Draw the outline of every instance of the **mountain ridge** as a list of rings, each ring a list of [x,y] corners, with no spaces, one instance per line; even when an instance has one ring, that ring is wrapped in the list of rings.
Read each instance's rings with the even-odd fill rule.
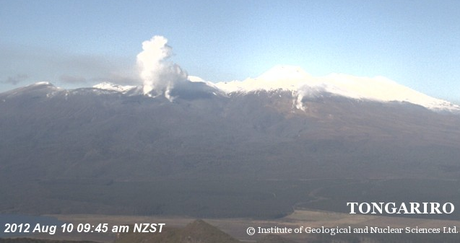
[[[265,73],[254,79],[249,78],[243,81],[237,81],[212,83],[195,76],[190,76],[185,82],[180,82],[159,94],[172,102],[175,98],[190,99],[208,98],[213,96],[226,97],[232,95],[254,93],[262,91],[275,93],[280,92],[290,92],[292,96],[293,109],[305,110],[304,101],[310,99],[336,96],[356,100],[387,103],[396,102],[418,105],[434,111],[460,113],[460,106],[444,100],[438,99],[416,91],[383,77],[367,78],[341,74],[333,74],[320,78],[313,77],[300,68],[291,66],[276,66]],[[11,96],[31,89],[45,86],[51,88],[47,96],[51,96],[60,91],[69,93],[92,89],[102,92],[114,92],[130,96],[139,96],[144,95],[153,98],[159,97],[158,92],[154,90],[150,93],[144,94],[142,86],[126,85],[121,85],[108,82],[99,83],[91,87],[66,90],[55,86],[48,82],[37,82],[37,83],[0,93],[0,96]]]
[[[380,76],[372,78],[366,77],[360,77],[344,74],[332,74],[322,77],[314,77],[306,72],[301,68],[296,66],[278,65],[265,72],[256,78],[248,78],[242,81],[219,82],[215,83],[209,82],[195,76],[189,76],[184,74],[182,78],[186,77],[186,80],[179,81],[175,82],[165,81],[170,83],[166,89],[163,88],[158,90],[152,87],[148,93],[144,93],[144,86],[123,85],[107,82],[103,82],[90,87],[100,90],[117,92],[127,95],[144,95],[156,98],[159,94],[172,101],[178,97],[192,99],[213,96],[226,96],[237,93],[245,93],[265,91],[269,92],[284,91],[291,92],[294,97],[293,100],[296,109],[304,109],[302,102],[303,99],[315,98],[327,96],[338,96],[358,100],[384,102],[405,102],[419,105],[432,110],[454,112],[460,113],[460,106],[444,100],[432,97],[399,84],[392,80]],[[53,85],[48,82],[38,82],[38,83],[4,92],[6,93],[23,90],[31,87],[43,85],[53,86],[57,89],[62,89]]]

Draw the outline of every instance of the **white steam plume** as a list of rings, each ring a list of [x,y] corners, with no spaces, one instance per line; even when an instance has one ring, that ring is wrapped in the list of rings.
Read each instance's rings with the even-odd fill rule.
[[[140,72],[140,76],[143,82],[143,93],[146,95],[152,95],[152,91],[156,93],[156,95],[165,95],[165,97],[171,100],[169,95],[172,88],[177,84],[181,82],[187,82],[187,73],[177,65],[167,60],[172,54],[172,48],[167,45],[168,40],[162,36],[154,36],[149,40],[142,43],[143,51],[137,55],[137,64]]]

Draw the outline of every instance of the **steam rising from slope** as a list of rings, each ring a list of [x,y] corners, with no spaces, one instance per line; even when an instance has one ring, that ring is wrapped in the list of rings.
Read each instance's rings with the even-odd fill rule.
[[[249,78],[243,81],[221,82],[215,84],[218,88],[228,93],[235,92],[250,92],[260,90],[272,91],[277,90],[291,91],[296,98],[295,103],[295,108],[304,110],[302,99],[320,97],[326,93],[334,95],[356,99],[361,99],[385,102],[397,101],[398,102],[406,102],[423,106],[429,109],[459,111],[460,107],[449,102],[426,95],[399,84],[389,79],[382,77],[376,77],[372,78],[366,77],[360,77],[343,74],[333,74],[323,77],[313,77],[304,71],[299,67],[278,65],[256,78]]]
[[[214,83],[191,77],[193,81],[189,80],[188,74],[177,65],[167,60],[172,56],[172,48],[167,45],[168,40],[162,36],[154,36],[149,40],[142,43],[143,51],[137,55],[137,63],[143,84],[143,94],[149,96],[164,96],[172,102],[177,96],[186,99],[208,98],[219,95],[225,96],[230,93],[237,92],[249,92],[261,90],[273,91],[278,90],[291,91],[295,98],[293,103],[297,109],[304,109],[303,98],[313,98],[327,94],[336,95],[356,99],[361,99],[388,102],[392,101],[413,103],[435,110],[460,110],[460,107],[449,102],[431,97],[406,87],[386,78],[380,77],[369,78],[342,74],[333,74],[323,77],[313,77],[299,67],[278,65],[257,78],[249,78],[243,81],[237,81]]]
[[[168,61],[172,54],[172,48],[167,45],[168,40],[162,36],[154,36],[149,40],[142,43],[143,51],[137,55],[137,64],[140,72],[140,76],[143,82],[143,93],[146,95],[150,95],[154,92],[153,96],[163,95],[164,94],[166,98],[171,99],[170,93],[173,87],[181,83],[187,82],[187,73],[178,65]]]

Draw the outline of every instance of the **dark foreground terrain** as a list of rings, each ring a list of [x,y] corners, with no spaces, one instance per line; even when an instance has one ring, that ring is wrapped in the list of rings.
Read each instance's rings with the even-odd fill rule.
[[[181,228],[165,227],[161,233],[126,233],[120,234],[114,243],[240,243],[248,241],[239,241],[228,234],[222,231],[218,228],[202,220],[196,220]],[[290,235],[285,236],[268,234],[267,235],[256,237],[250,242],[265,243],[327,243],[331,242],[354,243],[358,242],[377,243],[383,243],[392,242],[396,243],[403,242],[409,243],[442,242],[458,242],[460,238],[457,234],[404,234],[400,235],[396,234],[345,234],[332,236],[326,235],[315,235],[310,237],[306,240],[299,241],[290,239]],[[27,238],[5,239],[0,239],[0,243],[97,243],[90,241],[70,241],[44,240]]]
[[[0,238],[0,243],[95,243],[97,242],[87,241],[71,241],[53,240],[47,240],[28,238],[8,238],[4,239]]]
[[[101,214],[186,216],[194,218],[244,218],[267,219],[281,218],[293,212],[294,209],[308,209],[349,213],[347,202],[430,202],[451,202],[455,205],[460,199],[460,182],[456,180],[426,179],[328,179],[306,180],[255,180],[245,179],[235,180],[221,179],[160,179],[149,181],[81,180],[36,180],[20,184],[0,183],[0,190],[4,196],[0,202],[0,208],[11,213],[40,214]],[[441,218],[451,220],[460,219],[460,209],[449,215],[418,215],[430,219]]]
[[[152,235],[126,234],[122,235],[115,243],[153,243],[157,242],[168,243],[188,243],[192,242],[209,243],[242,243],[217,228],[201,220],[196,220],[183,228],[177,229],[166,229],[165,233]],[[345,243],[362,242],[382,243],[391,242],[423,243],[426,242],[458,242],[460,239],[459,235],[450,235],[446,234],[438,235],[418,235],[414,234],[410,235],[373,234],[364,235],[347,234],[349,235],[323,236],[325,235],[313,236],[305,242],[312,243],[341,242]],[[253,242],[262,243],[298,243],[300,242],[288,239],[289,236],[284,236],[268,234],[253,240]]]

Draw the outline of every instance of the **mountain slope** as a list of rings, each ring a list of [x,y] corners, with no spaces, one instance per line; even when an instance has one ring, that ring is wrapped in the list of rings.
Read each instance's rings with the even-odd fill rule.
[[[456,156],[456,148],[460,146],[459,116],[451,113],[440,114],[409,103],[363,101],[333,95],[302,99],[303,110],[296,109],[292,101],[297,98],[289,91],[261,91],[245,93],[232,93],[228,96],[214,95],[193,99],[179,97],[172,102],[165,97],[152,98],[144,95],[131,95],[111,91],[103,92],[99,89],[62,90],[49,84],[39,84],[0,94],[0,127],[0,153],[2,165],[10,169],[8,177],[28,173],[38,178],[75,177],[142,178],[152,176],[186,176],[211,175],[223,173],[232,176],[249,176],[262,164],[265,169],[258,173],[262,176],[286,177],[293,174],[302,177],[310,175],[320,163],[325,166],[339,159],[345,168],[357,161],[371,162],[388,160],[392,163],[427,163],[426,166],[456,166],[451,156]],[[338,176],[337,172],[326,167],[316,176]],[[340,172],[344,176],[355,176],[351,167]],[[374,169],[373,176],[383,176],[389,172]],[[381,154],[381,150],[394,151],[389,154]],[[308,162],[309,170],[300,164]],[[407,171],[401,171],[401,175],[407,175]],[[283,170],[278,170],[282,163]]]
[[[417,185],[426,185],[417,180],[434,180],[445,186],[444,180],[457,179],[460,175],[460,129],[460,116],[454,112],[436,112],[419,105],[397,102],[384,102],[350,98],[325,92],[320,96],[306,96],[300,100],[303,109],[297,109],[298,95],[290,90],[263,90],[223,93],[202,82],[196,82],[198,93],[179,93],[173,97],[144,95],[141,88],[126,92],[89,88],[70,90],[60,89],[48,83],[40,83],[0,94],[0,193],[5,196],[0,201],[0,212],[57,213],[103,213],[184,215],[196,217],[237,217],[272,218],[284,216],[300,205],[315,205],[314,191],[328,194],[324,188],[336,188],[347,195],[371,195],[365,192],[353,194],[355,183],[367,188],[372,185],[378,187],[390,180],[415,180]],[[343,201],[331,199],[330,203],[318,203],[317,208],[342,211]],[[395,194],[405,196],[416,190],[412,187]],[[341,189],[340,185],[350,185],[351,189]],[[361,183],[369,180],[376,183]]]

